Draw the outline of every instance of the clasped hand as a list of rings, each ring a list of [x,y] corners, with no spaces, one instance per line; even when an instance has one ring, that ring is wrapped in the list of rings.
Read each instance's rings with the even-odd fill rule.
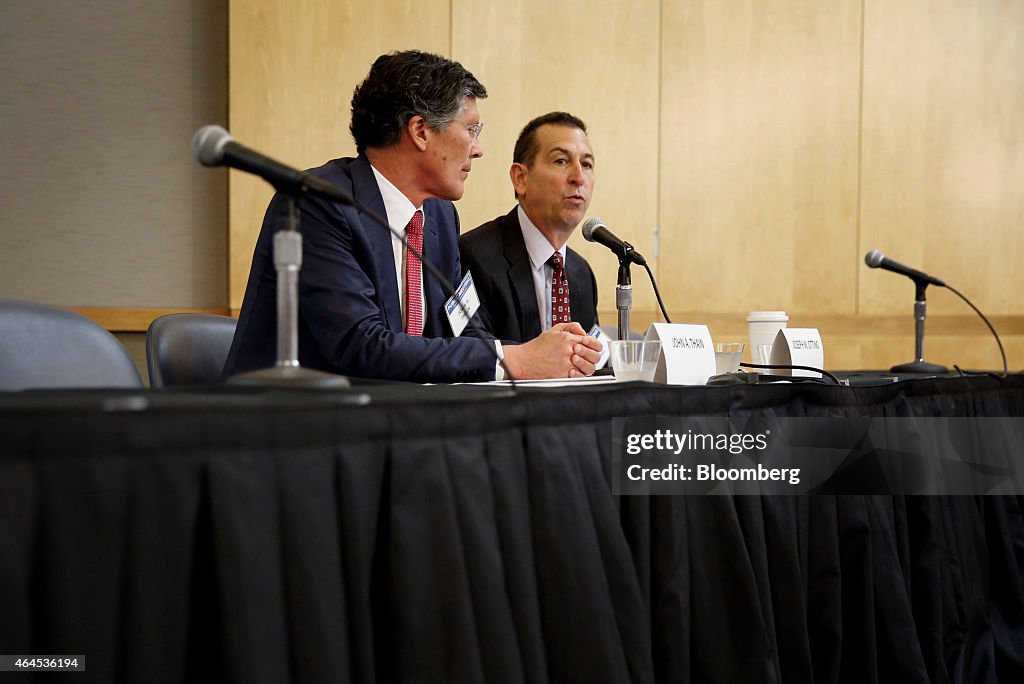
[[[515,379],[571,378],[588,376],[594,373],[596,365],[600,358],[601,344],[596,338],[588,335],[577,322],[557,324],[534,339],[520,345],[504,345],[505,363],[509,371]]]

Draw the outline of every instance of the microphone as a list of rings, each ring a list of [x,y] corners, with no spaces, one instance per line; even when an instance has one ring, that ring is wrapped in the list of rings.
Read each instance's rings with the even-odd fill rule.
[[[225,166],[260,176],[280,191],[295,195],[309,193],[350,205],[356,202],[349,194],[319,178],[276,161],[235,142],[229,132],[221,126],[213,125],[206,125],[197,130],[192,141],[193,156],[204,166],[213,167]]]
[[[629,244],[616,236],[611,232],[600,218],[591,218],[586,221],[582,228],[583,237],[588,241],[602,244],[618,255],[620,260],[627,259],[639,265],[646,266],[646,259]]]
[[[915,338],[916,358],[914,362],[894,366],[891,370],[896,373],[944,373],[948,371],[945,367],[925,362],[923,358],[923,343],[925,312],[924,292],[928,283],[947,288],[969,305],[982,319],[995,337],[1002,358],[1004,378],[1008,373],[1005,351],[997,332],[985,315],[964,295],[951,285],[947,285],[944,281],[889,259],[877,250],[871,250],[865,256],[865,263],[872,268],[881,268],[907,276],[914,280],[917,288],[917,301],[915,301],[915,319],[916,323]]]
[[[880,268],[909,277],[919,283],[930,284],[942,287],[946,287],[945,282],[939,279],[890,259],[886,257],[878,250],[871,250],[865,256],[865,262],[869,268]]]

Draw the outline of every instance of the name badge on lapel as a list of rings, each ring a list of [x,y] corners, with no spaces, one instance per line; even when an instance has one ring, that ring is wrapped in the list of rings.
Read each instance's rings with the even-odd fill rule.
[[[480,305],[479,297],[474,284],[471,272],[467,272],[456,290],[454,297],[448,299],[445,304],[446,313],[452,330],[456,338],[462,334],[470,319],[476,313]]]

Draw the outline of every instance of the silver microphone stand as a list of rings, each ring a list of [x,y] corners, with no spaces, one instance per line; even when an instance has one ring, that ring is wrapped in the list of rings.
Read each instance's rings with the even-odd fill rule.
[[[618,314],[618,340],[627,340],[629,332],[629,318],[632,301],[632,295],[630,265],[630,258],[620,255],[619,262],[618,280],[616,290],[616,306]]]
[[[277,281],[277,359],[274,366],[232,376],[227,382],[234,385],[281,386],[336,388],[346,388],[352,385],[345,376],[315,370],[302,368],[298,358],[298,283],[302,257],[302,237],[298,230],[298,205],[294,196],[283,192],[280,197],[281,204],[278,230],[274,236],[273,250]]]
[[[948,372],[947,368],[943,366],[926,362],[923,353],[925,319],[926,315],[926,300],[925,293],[928,283],[921,278],[914,278],[916,289],[914,309],[915,327],[915,360],[908,363],[897,365],[891,368],[891,372],[899,374],[943,374]]]

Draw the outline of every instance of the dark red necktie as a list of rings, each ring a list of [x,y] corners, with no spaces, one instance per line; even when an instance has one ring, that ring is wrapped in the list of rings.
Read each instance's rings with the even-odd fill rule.
[[[548,261],[552,264],[551,305],[552,326],[561,323],[567,323],[571,321],[569,295],[569,287],[563,261],[560,253],[556,251]]]
[[[406,228],[407,241],[410,248],[405,250],[405,271],[406,319],[405,332],[410,335],[422,336],[423,328],[423,315],[421,263],[418,257],[412,252],[413,248],[422,255],[423,243],[423,220],[421,212],[416,210]]]

